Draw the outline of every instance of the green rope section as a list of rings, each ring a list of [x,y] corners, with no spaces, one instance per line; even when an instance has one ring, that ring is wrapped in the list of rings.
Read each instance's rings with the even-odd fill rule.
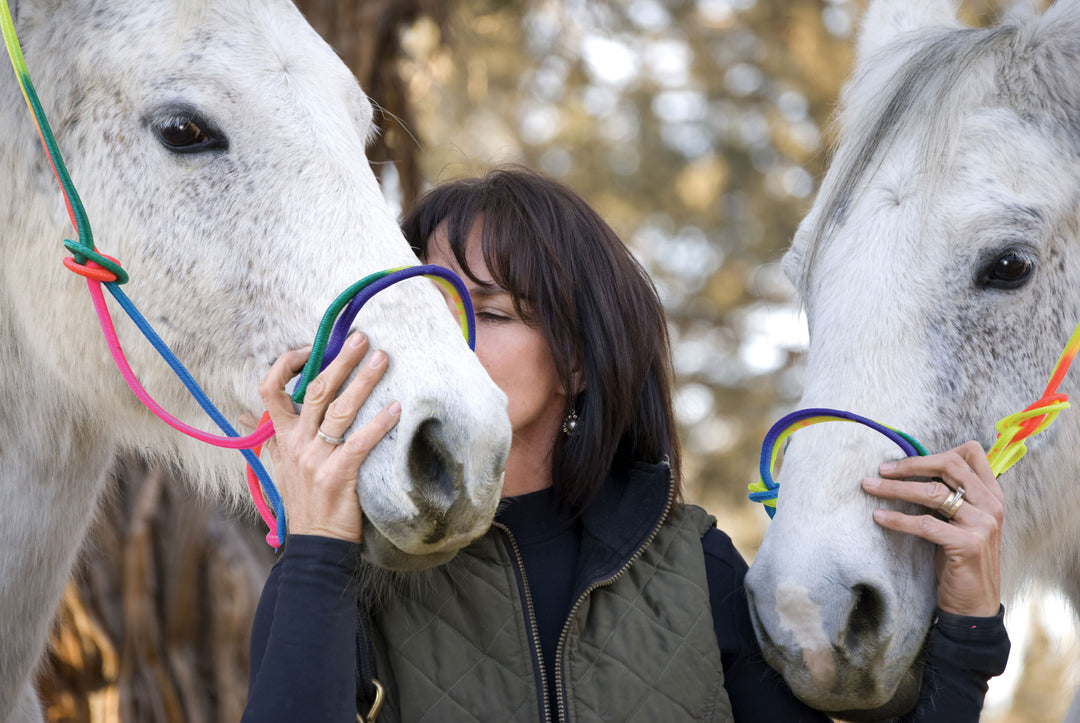
[[[397,269],[390,269],[371,274],[358,281],[349,287],[338,296],[327,309],[322,318],[314,339],[311,353],[305,365],[300,378],[292,396],[293,401],[297,403],[303,402],[309,384],[321,370],[322,361],[336,320],[339,315],[358,293],[375,281],[386,276]]]
[[[0,0],[0,24],[5,44],[25,100],[32,114],[42,143],[45,149],[54,173],[61,187],[71,223],[77,234],[78,241],[65,240],[64,245],[75,257],[77,263],[84,266],[87,261],[93,261],[114,274],[119,285],[128,281],[128,275],[118,263],[98,253],[95,248],[91,226],[83,204],[64,161],[56,140],[32,81],[16,33],[13,20],[7,0]]]

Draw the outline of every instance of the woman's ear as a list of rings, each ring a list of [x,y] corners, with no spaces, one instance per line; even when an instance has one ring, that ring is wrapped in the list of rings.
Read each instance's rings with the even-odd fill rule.
[[[571,373],[571,385],[575,396],[583,392],[586,386],[584,376],[579,366],[575,366]]]

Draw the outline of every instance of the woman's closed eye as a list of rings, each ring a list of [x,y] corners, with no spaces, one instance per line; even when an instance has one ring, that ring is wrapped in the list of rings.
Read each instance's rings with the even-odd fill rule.
[[[487,323],[494,324],[512,321],[514,317],[506,312],[496,309],[485,308],[476,310],[475,315],[477,319],[483,323]]]

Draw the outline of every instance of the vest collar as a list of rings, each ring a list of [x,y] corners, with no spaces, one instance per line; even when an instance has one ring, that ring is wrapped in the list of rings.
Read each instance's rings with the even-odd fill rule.
[[[574,600],[591,586],[618,575],[650,541],[668,514],[673,499],[674,487],[669,466],[664,462],[656,464],[634,463],[613,469],[596,496],[583,513],[581,518],[583,530],[581,546],[575,578]]]

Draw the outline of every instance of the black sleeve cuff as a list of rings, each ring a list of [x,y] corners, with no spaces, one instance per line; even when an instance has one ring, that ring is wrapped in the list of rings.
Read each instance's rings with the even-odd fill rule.
[[[1002,604],[996,616],[981,617],[958,615],[937,610],[927,643],[928,653],[937,664],[944,663],[988,678],[1000,675],[1005,669],[1011,645],[1004,623],[1004,607]]]
[[[360,553],[360,545],[349,541],[322,536],[297,534],[287,536],[279,564],[291,565],[296,564],[304,565],[313,564],[335,572],[351,574],[356,570],[356,562]]]

